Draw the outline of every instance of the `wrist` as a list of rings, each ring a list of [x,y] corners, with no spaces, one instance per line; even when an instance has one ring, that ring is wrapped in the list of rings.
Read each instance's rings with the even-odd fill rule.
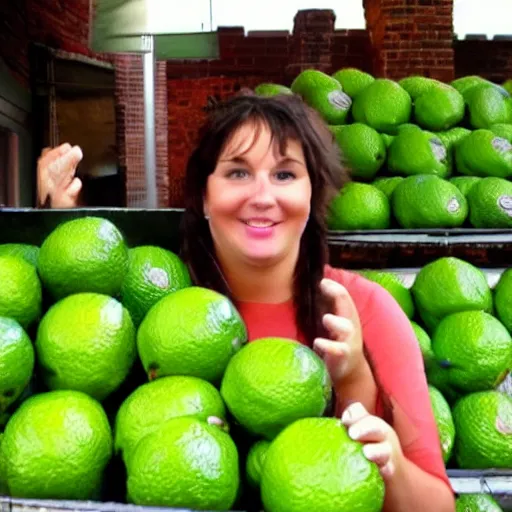
[[[401,446],[397,446],[393,459],[394,469],[393,474],[387,479],[391,482],[395,481],[403,484],[406,480],[409,471],[407,471],[407,465],[409,462],[404,455],[400,447]]]
[[[343,376],[336,382],[335,386],[337,391],[347,386],[351,387],[358,383],[364,381],[370,377],[373,379],[373,375],[370,367],[366,359],[363,354],[357,364],[353,367],[351,371]]]

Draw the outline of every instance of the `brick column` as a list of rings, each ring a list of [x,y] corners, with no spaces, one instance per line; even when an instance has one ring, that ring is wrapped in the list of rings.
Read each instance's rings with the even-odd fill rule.
[[[294,19],[294,26],[290,48],[289,57],[289,64],[286,68],[286,75],[292,79],[302,71],[309,68],[314,68],[325,72],[330,73],[332,67],[331,54],[334,31],[334,26],[336,17],[333,10],[312,9],[298,11]]]
[[[127,207],[137,207],[143,204],[146,198],[144,121],[143,68],[142,57],[138,55],[122,54],[114,54],[113,59],[116,71],[116,120],[117,140],[120,168],[125,173],[126,183]],[[167,83],[166,68],[166,62],[159,60],[156,64],[155,89],[156,159],[157,193],[158,207],[167,207],[169,200],[168,155]]]
[[[454,78],[453,37],[453,0],[363,0],[367,25],[372,40],[374,55],[374,69],[377,75],[395,79],[415,74],[426,76],[448,82]]]

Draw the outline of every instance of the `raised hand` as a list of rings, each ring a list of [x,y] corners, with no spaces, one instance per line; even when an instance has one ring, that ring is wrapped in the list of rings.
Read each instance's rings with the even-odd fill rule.
[[[333,304],[332,313],[325,314],[323,318],[323,324],[332,339],[318,338],[314,340],[313,347],[323,358],[327,366],[335,388],[342,382],[357,372],[365,363],[361,326],[359,316],[355,305],[345,287],[335,281],[325,278],[320,283],[322,292]]]
[[[45,148],[42,153],[38,161],[37,170],[38,195],[39,203],[44,204],[49,197],[51,207],[56,208],[71,208],[77,206],[78,200],[78,196],[82,186],[82,182],[79,178],[75,177],[76,169],[83,156],[82,152],[79,146],[71,146],[67,142],[55,148]]]

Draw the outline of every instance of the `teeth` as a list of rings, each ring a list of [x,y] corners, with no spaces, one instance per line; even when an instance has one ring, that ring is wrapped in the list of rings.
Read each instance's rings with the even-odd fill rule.
[[[273,225],[273,222],[269,221],[249,221],[245,223],[252,227],[262,228],[269,227]]]

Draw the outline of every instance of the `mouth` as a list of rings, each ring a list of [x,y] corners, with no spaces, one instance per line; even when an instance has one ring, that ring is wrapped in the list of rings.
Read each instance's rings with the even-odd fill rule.
[[[267,219],[250,219],[246,220],[242,220],[243,223],[248,226],[254,228],[260,228],[260,229],[272,227],[280,223]]]

